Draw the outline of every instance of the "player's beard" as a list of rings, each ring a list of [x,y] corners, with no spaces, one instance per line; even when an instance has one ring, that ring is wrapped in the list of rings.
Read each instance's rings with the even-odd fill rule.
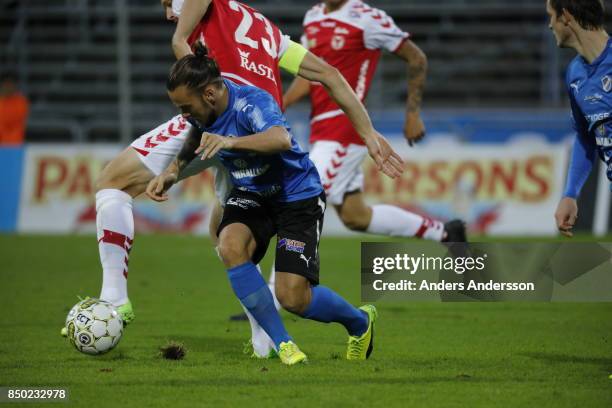
[[[210,113],[210,114],[207,121],[206,120],[205,126],[208,128],[212,126],[216,121],[218,117],[218,116],[214,111]]]
[[[201,99],[202,107],[199,109],[202,113],[201,117],[195,117],[196,120],[205,127],[211,127],[219,117],[215,109],[215,103],[212,103],[204,98]]]

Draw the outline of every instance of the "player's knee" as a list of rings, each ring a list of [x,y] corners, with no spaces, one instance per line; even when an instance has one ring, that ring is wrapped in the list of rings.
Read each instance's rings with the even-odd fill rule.
[[[126,177],[122,177],[116,174],[110,166],[109,164],[94,181],[94,187],[96,192],[106,189],[111,189],[124,190],[126,186],[124,181]]]
[[[232,267],[240,265],[248,261],[247,248],[246,244],[235,238],[230,236],[223,236],[219,241],[218,247],[218,252],[221,259],[227,267]]]
[[[112,183],[110,179],[104,171],[95,179],[94,184],[95,191],[97,192],[104,189],[112,188]]]
[[[276,289],[276,295],[279,302],[284,309],[292,313],[300,315],[306,310],[309,303],[309,299],[305,290],[301,285],[296,285],[294,286],[284,286]]]

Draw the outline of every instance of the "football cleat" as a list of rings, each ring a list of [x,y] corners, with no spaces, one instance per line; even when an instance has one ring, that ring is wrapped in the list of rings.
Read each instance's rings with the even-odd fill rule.
[[[444,229],[446,233],[446,237],[441,242],[467,242],[466,229],[465,222],[459,219],[455,219],[448,222],[444,224]]]
[[[116,307],[117,310],[123,321],[124,327],[131,323],[135,318],[135,313],[134,313],[132,304],[128,298],[128,301],[122,305]]]
[[[300,350],[296,344],[291,341],[280,343],[278,352],[281,362],[287,365],[294,365],[300,363],[307,363],[307,356]]]
[[[365,305],[359,308],[366,313],[367,313],[369,322],[367,331],[362,335],[358,337],[356,336],[349,336],[346,359],[351,360],[364,360],[370,357],[374,344],[374,327],[378,314],[374,305]]]

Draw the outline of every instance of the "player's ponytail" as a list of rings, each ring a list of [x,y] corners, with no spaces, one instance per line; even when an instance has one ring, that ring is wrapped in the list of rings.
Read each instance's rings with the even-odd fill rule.
[[[208,56],[208,49],[204,45],[202,42],[198,41],[194,44],[193,48],[193,52],[196,57],[201,58]]]
[[[209,84],[221,84],[220,72],[215,60],[208,56],[208,51],[206,47],[198,42],[194,48],[194,54],[185,56],[172,65],[167,81],[167,90],[173,91],[180,86],[186,86],[191,89],[199,91]]]

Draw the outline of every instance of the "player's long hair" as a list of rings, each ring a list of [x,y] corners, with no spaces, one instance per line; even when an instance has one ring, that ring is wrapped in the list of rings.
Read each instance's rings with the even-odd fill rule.
[[[174,63],[172,67],[166,84],[168,91],[173,91],[178,87],[183,85],[193,90],[200,91],[209,84],[213,84],[220,86],[222,82],[219,69],[215,60],[207,55],[208,51],[203,45],[198,43],[194,50],[194,54],[185,56]]]

